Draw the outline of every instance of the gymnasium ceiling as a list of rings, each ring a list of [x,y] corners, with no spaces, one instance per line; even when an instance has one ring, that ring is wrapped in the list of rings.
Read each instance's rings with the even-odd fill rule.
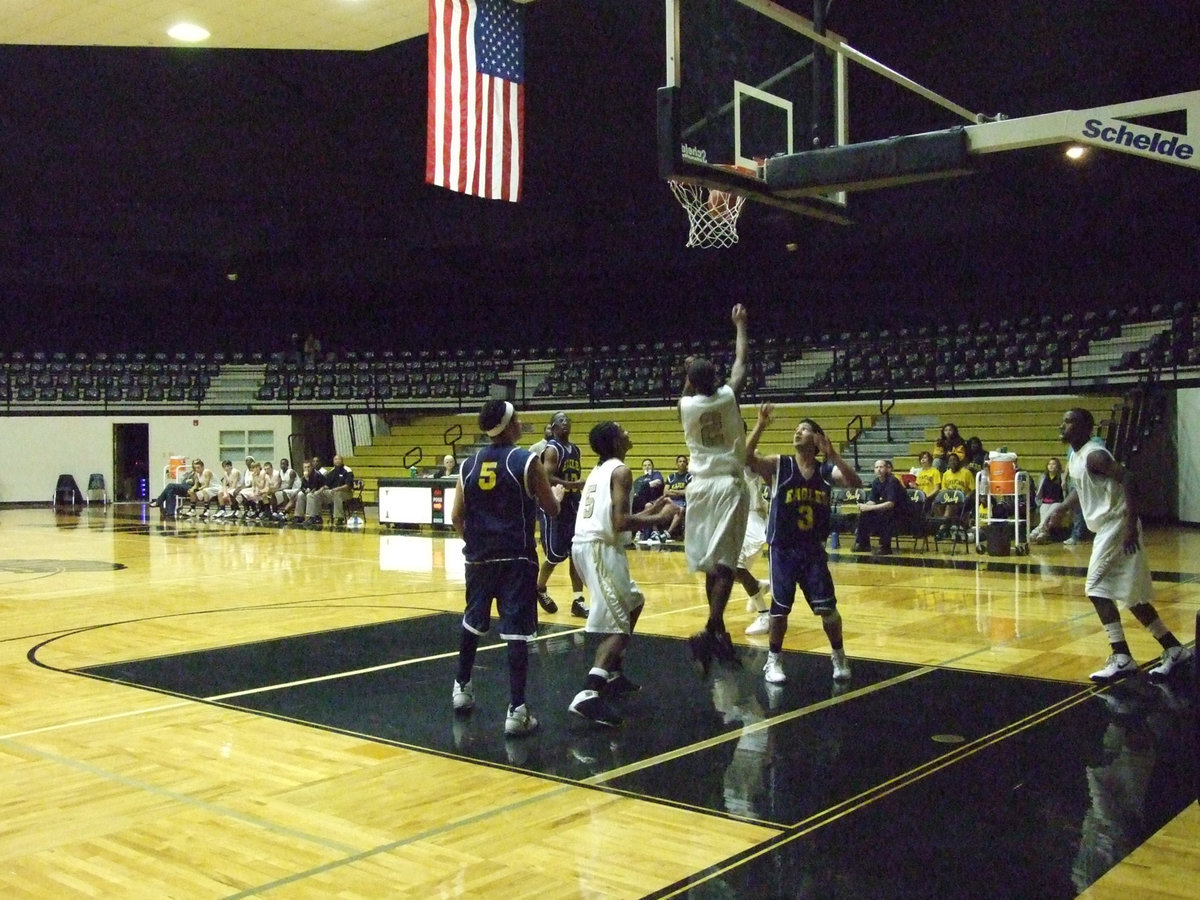
[[[173,335],[181,319],[200,310],[202,342],[263,342],[261,320],[343,304],[336,330],[345,342],[494,341],[522,344],[613,342],[668,333],[726,336],[730,301],[748,302],[761,328],[828,330],[879,320],[896,323],[1094,304],[1120,305],[1193,293],[1200,240],[1195,211],[1196,172],[1117,154],[1094,154],[1084,166],[1069,165],[1055,147],[990,156],[973,177],[856,195],[850,227],[832,226],[749,203],[740,223],[741,241],[731,251],[688,251],[686,217],[656,173],[656,91],[663,79],[663,0],[537,0],[528,17],[525,193],[520,204],[491,204],[424,183],[428,0],[175,0],[213,35],[198,48],[181,49],[164,32],[177,20],[171,0],[0,0],[0,292],[7,318],[0,349],[38,335],[45,346]],[[971,109],[1021,116],[1197,89],[1195,0],[1133,5],[1072,0],[1051,4],[834,0],[830,24],[857,48]],[[851,134],[860,141],[959,124],[865,76],[852,75]],[[796,10],[812,0],[784,0]]]
[[[168,28],[184,20],[203,27],[212,35],[199,46],[216,49],[320,50],[372,50],[427,33],[428,0],[86,0],[6,0],[0,7],[0,44],[144,47],[181,46],[166,34]]]

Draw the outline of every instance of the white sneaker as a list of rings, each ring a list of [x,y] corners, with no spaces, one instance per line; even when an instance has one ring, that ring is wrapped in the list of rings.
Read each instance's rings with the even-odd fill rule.
[[[774,653],[769,653],[768,657],[763,669],[765,682],[776,684],[784,683],[787,679],[778,655]]]
[[[1175,668],[1184,664],[1192,657],[1192,652],[1189,648],[1182,646],[1176,646],[1168,649],[1163,652],[1160,663],[1149,670],[1149,675],[1152,680],[1158,681],[1167,679]]]
[[[465,711],[471,709],[474,705],[473,688],[471,682],[461,685],[455,680],[452,695],[452,704],[455,711]]]
[[[1063,541],[1064,546],[1075,546],[1083,543],[1078,539],[1073,536],[1071,536]]]
[[[760,612],[752,623],[745,629],[745,634],[750,635],[759,635],[768,634],[770,630],[770,617],[769,612]]]
[[[755,594],[747,597],[746,604],[746,612],[755,613],[761,612],[760,605],[769,605],[770,601],[770,583],[766,580],[758,580],[759,591]]]
[[[1100,683],[1104,683],[1125,677],[1138,671],[1138,666],[1130,655],[1115,653],[1109,656],[1104,667],[1089,676],[1090,680]]]
[[[504,730],[506,735],[515,736],[530,734],[538,727],[538,721],[529,711],[525,703],[515,708],[510,706],[507,713]]]
[[[833,669],[833,680],[840,682],[851,680],[851,668],[848,662],[844,649],[832,650],[831,657]]]

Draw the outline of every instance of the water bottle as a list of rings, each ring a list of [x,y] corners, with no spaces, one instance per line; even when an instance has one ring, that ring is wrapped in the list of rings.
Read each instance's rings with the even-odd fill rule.
[[[830,532],[830,548],[836,550],[840,548],[840,541],[839,534],[836,530]]]
[[[414,465],[409,467],[409,472],[410,478],[417,478],[417,467]]]

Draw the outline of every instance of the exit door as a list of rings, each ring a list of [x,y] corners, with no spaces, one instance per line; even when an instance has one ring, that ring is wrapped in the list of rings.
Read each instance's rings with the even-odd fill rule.
[[[128,423],[113,425],[113,448],[114,474],[113,497],[116,502],[145,501],[149,499],[149,423]]]

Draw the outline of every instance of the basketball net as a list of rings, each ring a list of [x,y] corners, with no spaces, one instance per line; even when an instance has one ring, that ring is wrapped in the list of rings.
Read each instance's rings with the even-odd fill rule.
[[[670,180],[669,184],[675,196],[688,214],[689,222],[688,247],[725,249],[738,243],[737,222],[746,197],[722,190],[712,189],[686,182]]]

